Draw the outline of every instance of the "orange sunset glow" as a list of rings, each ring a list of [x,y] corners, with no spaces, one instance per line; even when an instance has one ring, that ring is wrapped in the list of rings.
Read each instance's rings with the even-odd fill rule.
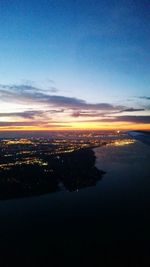
[[[141,100],[139,104],[133,102],[131,107],[130,101],[119,106],[117,103],[101,102],[92,102],[82,99],[68,96],[54,95],[47,90],[40,89],[35,87],[24,85],[12,85],[14,86],[6,85],[0,85],[0,131],[36,131],[67,130],[131,130],[135,129],[142,130],[150,130],[150,113],[149,109],[146,105],[145,99]]]
[[[40,127],[40,125],[36,126],[14,126],[4,127],[0,127],[0,131],[63,131],[68,130],[66,131],[79,130],[93,130],[114,130],[112,131],[119,130],[150,130],[150,125],[145,126],[145,124],[126,123],[110,123],[109,125],[106,123],[95,123],[89,122],[91,123],[85,122],[82,123],[78,122],[71,122],[67,125],[59,124],[58,126],[57,124],[47,127]]]

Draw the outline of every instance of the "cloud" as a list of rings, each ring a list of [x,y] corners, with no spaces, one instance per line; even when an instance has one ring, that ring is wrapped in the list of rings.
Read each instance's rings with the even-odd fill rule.
[[[46,110],[44,113],[52,113],[50,114],[62,113],[66,110],[63,109],[54,109],[50,110]]]
[[[117,121],[122,121],[129,122],[138,123],[149,124],[150,122],[150,116],[120,116],[114,119]]]
[[[41,110],[29,110],[22,112],[10,112],[8,113],[0,112],[0,118],[5,117],[18,117],[28,119],[33,119],[38,116],[39,117],[46,117],[44,116],[48,114],[52,114],[63,113],[64,111],[64,109],[55,109],[57,110],[51,109],[53,110],[45,110],[47,111]]]
[[[135,123],[150,124],[150,116],[116,116],[118,117],[106,118],[99,121],[112,122],[126,122]]]
[[[129,123],[146,124],[150,124],[150,116],[113,116],[115,117],[111,116],[110,117],[106,117],[97,119],[93,119],[87,120],[86,121],[87,122],[106,123],[104,122],[109,123],[113,123],[120,122],[124,123],[128,122]],[[81,123],[85,121],[86,120],[80,120]]]
[[[4,113],[0,113],[0,117],[18,117],[32,119],[36,116],[39,116],[43,114],[43,111],[34,110],[32,111],[16,112]]]
[[[0,122],[0,127],[10,126],[8,127],[15,126],[34,126],[34,125],[38,126],[38,124],[43,126],[44,123],[39,121],[38,123],[33,121],[4,121]]]
[[[140,108],[129,108],[121,111],[124,112],[131,112],[144,111],[146,109]]]
[[[76,118],[79,117],[105,117],[109,115],[118,114],[126,112],[132,112],[143,111],[146,109],[140,108],[128,108],[126,109],[113,111],[114,107],[113,105],[112,111],[100,112],[101,113],[96,112],[92,112],[92,109],[91,112],[87,111],[81,111],[83,110],[78,111],[74,111],[71,115],[71,116]]]
[[[54,80],[47,78],[49,79],[46,79],[47,82],[51,84],[55,84]]]
[[[142,99],[149,100],[150,100],[150,97],[148,96],[142,96],[138,98]]]
[[[10,100],[16,103],[16,102],[23,103],[27,105],[33,103],[58,107],[72,109],[78,109],[89,110],[89,109],[96,110],[119,110],[125,108],[122,106],[115,106],[111,104],[107,103],[94,103],[96,104],[89,103],[84,100],[77,98],[73,97],[69,97],[58,95],[54,95],[48,94],[48,91],[44,91],[41,89],[32,86],[26,85],[0,85],[0,99],[7,102],[10,102]]]
[[[107,112],[103,112],[99,113],[95,111],[93,113],[91,109],[91,111],[87,112],[89,111],[75,111],[70,115],[75,118],[82,117],[99,117],[103,116],[103,117],[107,114],[113,114],[108,112],[106,113]]]
[[[16,121],[18,122],[14,121],[2,121],[4,122],[0,122],[0,126],[1,128],[5,127],[3,128],[8,128],[9,130],[9,127],[33,127],[31,126],[39,127],[37,126],[45,128],[47,127],[52,128],[60,127],[64,128],[62,127],[66,127],[68,128],[72,126],[68,125],[65,121],[65,123],[59,122],[52,122],[52,123],[40,121]]]
[[[0,112],[0,118],[4,118],[11,117],[10,121],[0,121],[0,127],[12,127],[33,126],[50,127],[63,127],[62,125],[69,127],[72,121],[77,121],[82,122],[80,118],[78,121],[78,118],[82,117],[84,122],[125,122],[149,124],[150,122],[150,116],[135,116],[126,115],[126,113],[130,113],[144,111],[144,108],[139,108],[129,107],[121,105],[114,105],[110,103],[100,103],[102,102],[94,103],[90,103],[82,99],[73,97],[69,97],[60,95],[50,94],[50,89],[49,91],[40,89],[35,87],[31,85],[0,85],[0,100],[4,102],[13,103],[17,104],[18,103],[24,104],[26,106],[26,110],[22,112]],[[24,120],[14,122],[16,116]],[[52,89],[55,91],[55,87]],[[32,110],[33,106],[35,108]]]
[[[19,102],[28,104],[28,102],[31,102],[35,93],[36,96],[37,92],[40,92],[40,90],[32,86],[24,85],[0,85],[0,99],[6,102],[13,102],[17,103]]]
[[[57,88],[52,86],[52,88],[51,86],[49,90],[51,93],[55,93],[59,91]]]

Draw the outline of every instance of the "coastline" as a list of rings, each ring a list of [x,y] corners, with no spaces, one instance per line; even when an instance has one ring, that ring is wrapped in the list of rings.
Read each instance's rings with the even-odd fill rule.
[[[43,169],[38,166],[21,166],[13,168],[10,172],[6,172],[2,175],[0,191],[0,199],[3,200],[14,198],[17,198],[34,196],[50,193],[54,193],[58,192],[62,190],[62,186],[59,185],[62,184],[66,191],[72,192],[77,191],[86,187],[96,186],[97,182],[102,179],[102,176],[106,173],[95,166],[96,160],[95,151],[94,153],[94,148],[85,148],[74,151],[70,153],[59,154],[59,155],[44,156],[44,161],[48,162],[48,166]]]

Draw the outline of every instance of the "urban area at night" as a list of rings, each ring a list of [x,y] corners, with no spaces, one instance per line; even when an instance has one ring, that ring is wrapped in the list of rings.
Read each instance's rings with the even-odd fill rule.
[[[10,138],[1,138],[0,143],[0,151],[1,155],[0,162],[0,174],[1,178],[0,183],[0,198],[22,197],[28,195],[40,194],[58,191],[62,189],[62,185],[68,190],[73,191],[78,190],[83,187],[96,185],[97,181],[102,178],[103,171],[100,171],[94,166],[95,160],[94,152],[91,150],[97,147],[106,146],[111,144],[114,146],[122,146],[134,143],[134,140],[124,133],[116,132],[103,133],[99,132],[75,132],[52,133],[48,135],[51,137],[42,137]]]

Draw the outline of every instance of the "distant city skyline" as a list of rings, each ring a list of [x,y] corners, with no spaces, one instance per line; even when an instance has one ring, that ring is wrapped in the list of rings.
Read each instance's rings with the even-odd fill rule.
[[[39,130],[117,130],[144,129],[150,130],[150,37],[149,33],[150,27],[150,18],[149,14],[150,4],[149,0],[99,0],[54,0],[0,0],[0,30],[1,34],[0,53],[0,131]]]

